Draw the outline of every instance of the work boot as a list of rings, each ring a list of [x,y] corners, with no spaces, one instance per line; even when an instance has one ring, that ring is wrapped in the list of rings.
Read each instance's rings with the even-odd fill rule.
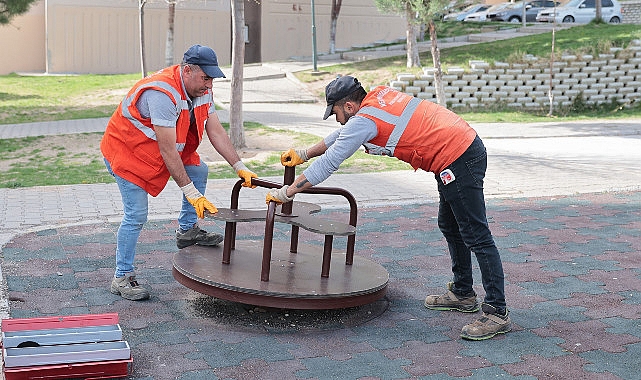
[[[452,292],[453,282],[449,282],[447,285],[447,292],[442,295],[430,295],[426,297],[424,305],[429,309],[442,311],[453,310],[468,313],[473,313],[479,311],[479,303],[474,293],[471,295],[466,297],[457,295]]]
[[[498,334],[503,334],[511,331],[511,321],[509,317],[509,311],[506,309],[502,314],[494,307],[488,304],[483,303],[482,306],[483,315],[477,320],[472,323],[467,325],[462,328],[461,337],[470,340],[483,340],[491,338]]]
[[[181,249],[195,244],[203,246],[215,246],[221,243],[225,239],[222,235],[215,233],[209,233],[204,230],[200,229],[197,225],[192,228],[186,231],[180,229],[176,230],[177,245],[178,249]]]
[[[114,277],[111,284],[110,291],[111,293],[122,296],[124,298],[130,300],[143,300],[149,298],[149,294],[147,290],[138,284],[135,274],[133,272],[127,274],[123,277]]]

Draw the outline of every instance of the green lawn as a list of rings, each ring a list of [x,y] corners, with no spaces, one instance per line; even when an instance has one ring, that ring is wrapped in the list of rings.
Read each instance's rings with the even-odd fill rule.
[[[11,124],[28,122],[105,117],[111,115],[124,95],[139,78],[139,74],[116,75],[22,76],[13,74],[0,77],[0,124]],[[99,135],[87,134],[70,138],[67,144],[91,144],[91,150],[73,154],[68,153],[64,142],[45,148],[47,138],[33,138],[0,140],[0,187],[17,187],[106,182],[113,180],[105,170],[98,147]],[[443,67],[454,66],[467,67],[469,60],[513,62],[528,54],[543,58],[551,55],[552,32],[500,41],[450,48],[440,50]],[[556,31],[555,53],[589,54],[596,55],[608,51],[612,47],[626,47],[634,39],[641,39],[641,30],[638,25],[624,24],[614,25],[595,23]],[[355,75],[363,82],[371,85],[386,84],[399,73],[420,72],[421,68],[407,69],[404,56],[374,60],[357,62],[321,68],[324,72],[319,75],[310,71],[297,73],[300,79],[315,88],[321,88],[339,73]],[[489,111],[485,109],[472,112],[457,111],[467,120],[473,122],[533,122],[550,120],[543,115],[499,109]],[[556,120],[575,120],[579,119],[641,117],[641,105],[623,109],[609,103],[598,107],[582,107],[576,112],[564,115]],[[359,153],[340,166],[342,172],[406,169],[410,166],[396,160],[382,159]],[[482,30],[490,25],[458,23],[438,23],[437,28],[440,37],[458,35]],[[261,176],[279,175],[283,171],[278,161],[278,152],[273,152],[261,161],[253,162],[251,167]],[[226,165],[211,168],[211,178],[234,178],[236,174]],[[299,134],[294,139],[300,146],[310,146],[315,137]],[[423,65],[431,65],[432,60],[430,52],[420,54]],[[266,133],[275,133],[266,127],[249,124],[245,128],[263,128]]]

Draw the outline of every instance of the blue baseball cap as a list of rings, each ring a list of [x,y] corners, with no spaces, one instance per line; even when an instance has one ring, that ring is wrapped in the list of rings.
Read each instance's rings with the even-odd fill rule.
[[[225,75],[219,67],[216,53],[209,47],[196,44],[190,47],[185,53],[183,59],[183,63],[193,64],[199,66],[208,77],[215,78],[225,78]]]

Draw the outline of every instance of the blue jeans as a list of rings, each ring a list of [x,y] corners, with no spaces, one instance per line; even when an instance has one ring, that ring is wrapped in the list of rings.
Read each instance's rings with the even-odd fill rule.
[[[502,311],[506,306],[504,290],[504,274],[501,259],[487,222],[485,201],[483,191],[483,182],[487,166],[487,153],[481,139],[477,136],[469,148],[447,168],[454,174],[455,180],[446,185],[440,180],[440,176],[436,173],[436,178],[438,182],[439,200],[438,225],[447,242],[452,264],[453,278],[453,286],[452,291],[456,294],[463,295],[473,291],[472,263],[471,252],[475,254],[479,265],[483,286],[486,294],[484,302]]]
[[[117,175],[113,172],[109,163],[105,158],[105,162],[108,172],[115,177],[122,198],[124,215],[117,232],[116,265],[115,277],[122,277],[126,274],[134,271],[135,248],[142,228],[148,217],[148,194],[145,190]],[[199,165],[185,166],[185,170],[197,189],[205,195],[208,173],[208,166],[201,160]],[[181,210],[178,219],[179,227],[184,230],[194,227],[197,223],[197,216],[194,208],[183,195]]]

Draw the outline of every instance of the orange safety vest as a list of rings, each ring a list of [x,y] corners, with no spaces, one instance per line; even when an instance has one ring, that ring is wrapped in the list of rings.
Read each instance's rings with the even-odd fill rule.
[[[176,124],[176,149],[179,153],[184,165],[198,165],[201,157],[195,152],[201,142],[211,103],[208,96],[202,96],[191,100],[196,124],[191,124],[187,95],[183,88],[180,65],[173,65],[137,82],[120,104],[110,119],[100,145],[102,153],[115,174],[139,186],[153,196],[157,196],[167,184],[170,174],[161,155],[154,128],[149,118],[143,118],[135,105],[143,91],[151,89],[160,91],[168,95],[176,106],[178,117]]]
[[[378,86],[367,94],[362,103],[357,115],[372,119],[376,124],[378,133],[376,137],[364,144],[367,153],[381,155],[393,156],[409,164],[416,170],[421,169],[438,174],[445,169],[466,151],[476,137],[476,131],[457,115],[446,108],[425,100],[421,100],[386,86]]]

